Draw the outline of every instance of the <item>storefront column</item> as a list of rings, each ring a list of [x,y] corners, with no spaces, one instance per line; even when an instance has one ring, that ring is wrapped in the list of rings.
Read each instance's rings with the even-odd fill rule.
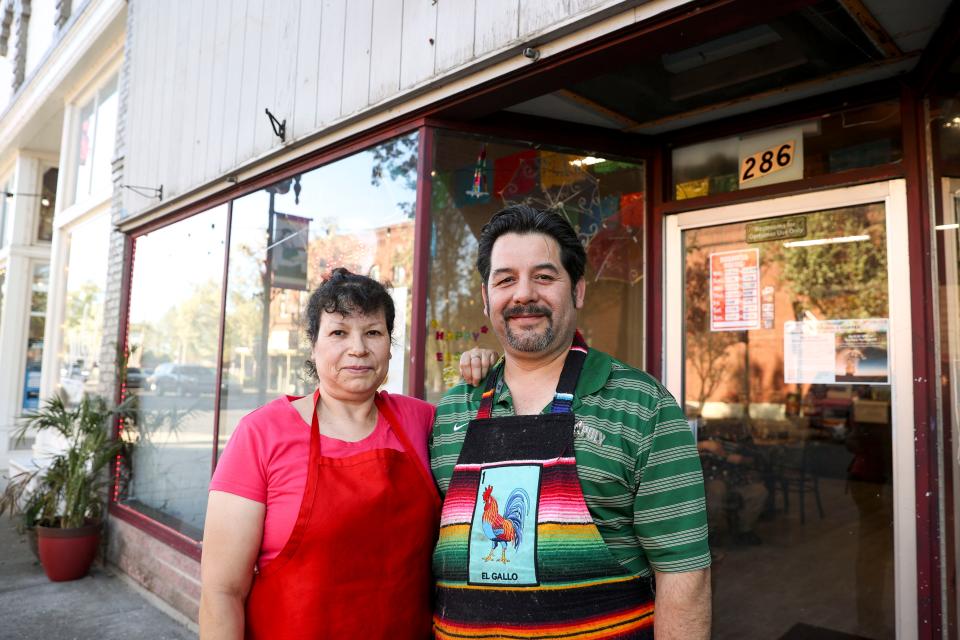
[[[3,312],[0,318],[0,353],[4,354],[4,366],[0,376],[0,469],[5,470],[8,462],[10,438],[16,426],[16,418],[21,414],[25,358],[25,351],[28,332],[30,295],[33,262],[38,259],[43,260],[47,257],[47,250],[31,246],[36,232],[34,214],[40,203],[35,196],[15,195],[8,202],[8,210],[11,216],[11,239],[6,267],[6,292]],[[38,159],[24,154],[18,154],[10,189],[13,194],[31,194],[38,192],[40,164]]]

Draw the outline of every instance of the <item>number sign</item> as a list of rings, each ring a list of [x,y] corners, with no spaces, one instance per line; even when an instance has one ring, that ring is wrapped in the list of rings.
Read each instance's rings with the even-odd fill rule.
[[[740,190],[786,181],[802,179],[804,170],[804,146],[803,142],[805,130],[802,126],[792,126],[741,137],[739,141],[739,170],[738,181]]]
[[[741,185],[757,179],[785,169],[791,166],[794,160],[795,154],[796,140],[791,140],[756,153],[743,159],[741,164],[739,181]]]

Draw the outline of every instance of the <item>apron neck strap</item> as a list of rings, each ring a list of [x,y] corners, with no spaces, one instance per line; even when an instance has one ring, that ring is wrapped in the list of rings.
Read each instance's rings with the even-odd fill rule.
[[[571,411],[577,382],[588,352],[588,347],[580,331],[577,329],[570,348],[567,354],[550,409],[550,413],[567,413]],[[492,369],[488,374],[476,419],[485,419],[491,417],[495,396],[498,391],[503,365]]]

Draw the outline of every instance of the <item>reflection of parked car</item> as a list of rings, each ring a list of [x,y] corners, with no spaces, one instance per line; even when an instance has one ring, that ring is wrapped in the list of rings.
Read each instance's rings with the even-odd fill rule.
[[[182,364],[166,363],[157,366],[152,375],[146,378],[149,389],[160,395],[167,393],[174,393],[180,395],[207,394],[213,394],[216,386],[216,369],[212,367]],[[225,380],[223,384],[225,390],[231,385]]]
[[[39,393],[41,369],[40,365],[31,363],[26,367],[25,376],[24,391],[22,409],[37,409],[39,405]]]
[[[126,387],[129,389],[138,389],[144,386],[144,384],[146,377],[140,368],[136,367],[128,367],[126,370]]]
[[[188,395],[204,391],[200,372],[205,368],[193,365],[183,365],[171,363],[165,363],[158,365],[148,380],[150,389],[160,395],[167,393],[174,393],[178,395]]]

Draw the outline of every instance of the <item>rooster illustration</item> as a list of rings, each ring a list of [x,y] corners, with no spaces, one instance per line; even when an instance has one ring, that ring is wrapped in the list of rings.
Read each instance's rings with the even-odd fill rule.
[[[506,501],[504,513],[500,515],[498,502],[493,496],[493,486],[489,484],[483,492],[484,508],[482,519],[482,531],[494,543],[490,552],[483,561],[491,561],[499,544],[503,553],[499,561],[503,563],[509,562],[506,558],[506,550],[511,541],[515,550],[521,545],[525,517],[529,510],[530,498],[526,491],[520,488],[514,489],[510,494]]]

